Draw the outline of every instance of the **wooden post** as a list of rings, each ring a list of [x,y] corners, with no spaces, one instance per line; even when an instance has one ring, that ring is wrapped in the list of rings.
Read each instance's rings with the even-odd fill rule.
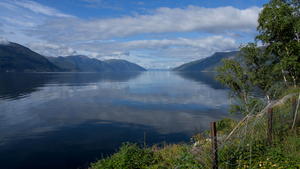
[[[216,128],[216,122],[212,122],[210,123],[211,129],[211,134],[212,150],[212,160],[213,166],[212,164],[212,169],[218,169],[218,162],[217,157],[218,159],[217,152],[217,143]]]
[[[272,135],[272,108],[269,108],[268,111],[268,122],[267,126],[268,124],[267,129],[267,145],[270,146],[271,145]]]
[[[296,98],[293,98],[292,101],[293,114],[292,112],[293,118],[295,116],[296,108]]]

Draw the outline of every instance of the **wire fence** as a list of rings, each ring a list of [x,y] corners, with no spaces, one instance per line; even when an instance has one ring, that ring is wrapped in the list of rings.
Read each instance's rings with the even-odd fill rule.
[[[266,152],[270,147],[275,146],[282,140],[282,136],[291,131],[294,121],[297,104],[299,104],[298,93],[290,94],[285,93],[290,85],[282,84],[277,84],[268,92],[269,96],[269,99],[263,100],[263,104],[252,110],[261,110],[258,112],[252,112],[245,117],[235,126],[233,130],[229,131],[224,130],[218,131],[215,130],[215,122],[211,122],[211,133],[208,137],[204,137],[202,133],[196,136],[195,143],[186,156],[182,159],[182,163],[176,166],[176,168],[255,168],[259,168],[265,166],[279,168],[277,162],[276,157],[268,156],[262,157],[262,153]],[[189,161],[193,160],[196,165],[189,165]],[[285,95],[282,99],[277,99]],[[298,116],[296,122],[300,120]],[[300,126],[297,122],[295,126]],[[214,131],[216,135],[214,138]]]

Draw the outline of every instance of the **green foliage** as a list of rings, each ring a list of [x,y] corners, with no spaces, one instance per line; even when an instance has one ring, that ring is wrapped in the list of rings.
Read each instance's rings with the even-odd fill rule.
[[[270,100],[270,96],[269,89],[273,86],[276,81],[279,81],[280,75],[280,73],[275,71],[274,68],[276,61],[275,57],[268,52],[265,48],[259,48],[257,47],[257,43],[248,43],[247,45],[243,46],[240,47],[240,50],[239,57],[242,57],[245,64],[244,70],[249,78],[249,82],[254,86],[256,86],[262,90],[269,100]]]
[[[259,112],[259,106],[256,105],[262,105],[261,101],[250,96],[250,93],[255,85],[258,87],[264,92],[269,102],[272,94],[270,88],[272,86],[283,78],[287,86],[289,81],[293,81],[295,88],[300,76],[300,41],[299,37],[300,13],[300,0],[294,0],[288,1],[282,0],[271,0],[269,3],[264,5],[264,7],[259,16],[257,30],[259,31],[259,35],[255,39],[262,42],[265,46],[262,48],[258,48],[256,43],[249,43],[245,46],[241,46],[239,56],[245,65],[241,66],[241,64],[233,60],[225,59],[223,67],[217,68],[218,74],[215,81],[219,81],[224,85],[229,86],[233,92],[229,92],[229,96],[232,100],[229,110],[231,115],[238,114],[246,115],[254,109]]]
[[[285,82],[287,79],[286,75],[292,78],[295,85],[297,83],[300,71],[300,67],[299,56],[300,52],[299,29],[299,24],[300,20],[299,15],[299,0],[286,1],[284,0],[272,0],[267,4],[265,4],[263,9],[260,14],[258,21],[259,25],[257,29],[259,33],[255,40],[259,40],[266,46],[266,50],[276,56],[278,63],[274,66],[275,70],[281,70],[283,74]]]
[[[110,169],[119,168],[127,168],[131,169],[138,168],[146,168],[151,165],[157,163],[158,158],[157,160],[154,156],[154,152],[147,148],[140,148],[135,144],[125,143],[121,146],[119,151],[113,155],[107,158],[104,158],[95,163],[91,164],[93,168],[97,169],[98,168],[112,168]]]
[[[189,156],[194,156],[188,152],[190,149],[188,144],[184,143],[178,144],[169,144],[167,145],[163,144],[162,146],[158,144],[151,147],[147,147],[139,148],[136,144],[124,143],[116,153],[109,157],[101,159],[96,162],[91,164],[92,169],[103,168],[122,168],[126,169],[127,168],[131,169],[138,168],[147,168],[156,169],[167,168],[165,169],[171,168],[175,168],[176,166],[180,166],[177,168],[193,168],[189,166],[197,166],[201,168],[201,164],[194,159],[190,159],[185,162],[185,158]]]
[[[225,132],[223,131],[231,131],[237,123],[237,120],[234,119],[229,117],[225,117],[221,118],[221,119],[217,121],[216,126],[217,131],[221,132],[219,131],[221,131]]]
[[[251,112],[251,108],[253,108],[249,106],[253,104],[249,102],[250,93],[253,89],[254,88],[250,85],[248,76],[239,62],[232,60],[228,59],[224,59],[223,62],[223,67],[221,67],[217,68],[218,75],[215,78],[215,80],[220,82],[224,85],[230,86],[229,87],[233,90],[229,91],[228,98],[232,98],[232,103],[230,106],[229,111],[231,115],[234,115],[241,114],[245,115]]]

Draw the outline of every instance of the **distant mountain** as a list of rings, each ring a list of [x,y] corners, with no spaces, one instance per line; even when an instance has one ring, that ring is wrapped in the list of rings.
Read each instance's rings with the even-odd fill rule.
[[[237,56],[238,56],[239,51],[234,51],[232,52],[218,52],[211,56],[206,58],[190,62],[182,65],[176,68],[172,69],[172,71],[215,71],[217,67],[223,66],[222,65],[222,59],[224,58],[228,58],[236,60],[239,60]]]
[[[108,64],[112,67],[113,67],[115,71],[147,71],[146,69],[136,64],[129,62],[125,60],[113,59],[109,59],[111,60],[105,60],[104,62]]]
[[[0,71],[3,72],[8,72],[6,71],[13,72],[58,72],[62,71],[62,69],[52,63],[43,56],[34,52],[28,48],[25,47],[16,43],[9,43],[11,44],[7,45],[0,44]]]
[[[58,66],[62,66],[62,68],[66,70],[68,69],[72,71],[78,71],[78,69],[82,71],[83,72],[97,72],[110,71],[114,71],[114,68],[109,65],[106,63],[97,59],[86,57],[88,56],[80,55],[73,55],[75,56],[59,57],[55,59],[47,57],[53,63],[57,64]],[[77,68],[77,69],[75,68],[76,66]]]
[[[66,60],[68,59],[64,57],[46,57],[49,61],[58,66],[64,71],[67,72],[79,72],[82,70],[80,69]]]
[[[8,44],[0,44],[0,72],[81,72],[103,72],[126,71],[145,71],[147,70],[138,65],[124,60],[112,60],[100,61],[100,60],[81,55],[62,57],[45,57],[23,46],[16,43],[12,43]]]
[[[70,71],[75,72],[79,71],[86,72],[101,72],[106,71],[104,72],[110,71],[108,72],[119,71],[147,71],[144,68],[136,64],[129,62],[125,60],[120,60],[114,59],[102,61],[82,55],[75,55],[77,56],[57,57],[47,57],[47,59],[56,65],[60,67],[65,71]]]

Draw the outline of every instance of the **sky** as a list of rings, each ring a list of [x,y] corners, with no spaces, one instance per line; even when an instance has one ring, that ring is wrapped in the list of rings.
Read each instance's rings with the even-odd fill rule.
[[[240,45],[253,41],[258,32],[256,31],[258,15],[264,4],[270,2],[266,0],[212,0],[208,1],[198,0],[105,0],[0,0],[0,44],[7,44],[11,42],[19,43],[44,56],[55,56],[83,55],[101,60],[112,59],[124,59],[149,69],[167,69],[176,67],[188,62],[204,58],[212,55],[216,52],[225,52],[237,50]]]

